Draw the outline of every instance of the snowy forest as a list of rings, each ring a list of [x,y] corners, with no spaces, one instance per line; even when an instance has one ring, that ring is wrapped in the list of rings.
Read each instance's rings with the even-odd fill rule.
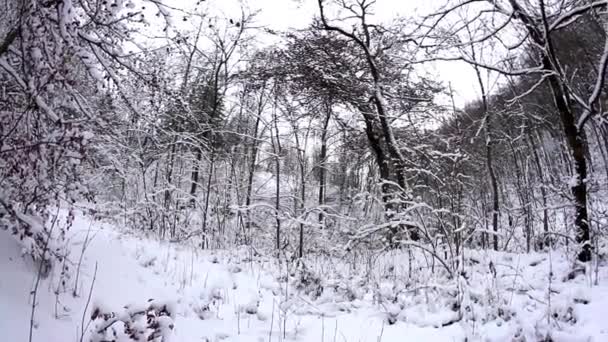
[[[10,342],[188,342],[192,341],[321,342],[481,341],[486,342],[608,342],[608,158],[608,0],[444,0],[420,1],[372,0],[0,0],[0,340]]]

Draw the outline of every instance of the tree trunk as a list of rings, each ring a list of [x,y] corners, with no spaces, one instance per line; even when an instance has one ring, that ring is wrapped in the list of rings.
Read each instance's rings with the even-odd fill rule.
[[[195,206],[196,198],[196,192],[198,184],[200,164],[202,159],[202,150],[199,148],[197,151],[196,158],[194,164],[194,168],[192,172],[191,178],[190,199],[190,204],[193,208]]]
[[[406,166],[405,159],[399,149],[387,116],[385,102],[379,82],[379,74],[373,77],[375,82],[374,100],[380,123],[386,148],[390,157],[389,162],[393,167],[397,183],[400,188],[395,194],[401,194],[408,195],[409,187],[406,176]],[[418,241],[420,237],[417,228],[402,224],[399,224],[398,230],[402,230],[407,231],[411,240]],[[405,211],[406,205],[403,198],[397,195],[392,198],[391,202],[398,202],[392,205],[393,209],[398,213]]]
[[[301,185],[300,202],[301,200],[300,207],[300,215],[304,214],[305,206],[305,193],[306,189],[305,184],[306,186],[305,179],[305,160],[300,161],[300,179]],[[301,258],[303,257],[304,237],[304,223],[302,222],[303,218],[301,218],[299,226],[299,257]],[[303,155],[305,152],[300,153]]]
[[[326,171],[327,148],[327,130],[329,122],[331,115],[331,105],[328,103],[326,116],[323,124],[321,136],[321,146],[319,168],[319,185],[318,202],[319,206],[323,206],[325,204],[326,190],[326,177],[327,169]],[[319,223],[322,224],[324,219],[324,211],[321,207],[318,217]]]
[[[540,249],[543,249],[545,241],[549,241],[549,245],[552,245],[549,239],[550,239],[548,235],[549,231],[548,226],[548,218],[547,197],[546,193],[544,172],[543,171],[537,149],[535,145],[534,138],[528,134],[528,139],[533,155],[540,183],[541,198],[543,209],[543,229],[544,235],[542,239],[540,239],[539,245]]]
[[[174,166],[174,162],[176,150],[176,141],[177,137],[175,136],[172,142],[169,158],[169,164],[167,165],[166,178],[166,184],[167,188],[165,189],[164,198],[164,206],[166,210],[171,200],[171,192],[169,188],[172,182],[172,175]]]
[[[474,67],[481,92],[483,109],[485,116],[485,145],[486,163],[492,194],[492,229],[494,233],[493,236],[493,249],[497,251],[498,249],[498,226],[499,204],[498,184],[493,164],[492,147],[492,123],[488,105],[487,96],[479,67],[475,64]],[[471,47],[473,60],[476,60],[475,49]]]
[[[379,176],[381,183],[382,200],[384,205],[385,217],[388,222],[393,221],[395,214],[400,209],[393,199],[395,195],[395,188],[390,184],[391,180],[390,176],[389,159],[382,147],[379,135],[375,130],[376,124],[375,116],[370,108],[360,104],[359,109],[363,115],[366,127],[365,130],[369,145],[374,155],[379,172]],[[399,230],[396,225],[391,225],[387,236],[388,244],[392,247],[398,247],[395,239]]]
[[[250,234],[251,222],[250,208],[253,184],[253,180],[255,171],[255,167],[257,163],[258,145],[258,138],[257,138],[261,116],[260,112],[256,119],[254,127],[252,146],[251,147],[250,162],[248,166],[247,193],[246,194],[245,205],[247,212],[246,230],[246,234]]]
[[[486,142],[486,154],[487,166],[491,184],[492,192],[492,229],[494,233],[493,236],[493,246],[494,250],[498,251],[498,224],[499,206],[498,189],[497,180],[494,172],[492,155],[491,151],[490,142]]]
[[[513,159],[513,164],[515,171],[515,185],[520,205],[523,211],[525,219],[525,231],[524,229],[526,240],[526,250],[528,254],[531,249],[532,234],[532,230],[530,226],[530,222],[528,218],[529,204],[529,196],[525,192],[531,188],[524,189],[523,182],[524,184],[525,180],[523,169],[520,165],[519,156],[512,141],[509,141],[509,144],[511,151]],[[509,220],[512,220],[509,213]],[[503,200],[504,203],[504,197]]]
[[[172,193],[170,189],[172,185],[172,177],[173,173],[175,156],[176,152],[176,141],[178,137],[174,136],[170,152],[169,159],[169,164],[167,165],[166,178],[166,186],[164,194],[164,204],[163,202],[164,211],[162,215],[161,232],[162,239],[164,237],[167,226],[167,218],[166,211],[167,213],[171,202],[171,197]]]
[[[297,152],[296,150],[299,167],[300,179],[300,204],[298,209],[299,215],[299,234],[298,253],[298,257],[301,258],[303,257],[304,238],[304,218],[306,194],[305,195],[306,187],[305,179],[306,171],[306,159],[305,150],[301,146],[296,125],[294,125],[294,133]]]
[[[201,247],[204,249],[208,246],[207,227],[207,221],[209,204],[211,192],[211,182],[214,170],[214,166],[215,158],[214,152],[212,152],[209,167],[208,177],[207,181],[205,201],[203,212],[202,229],[203,238]]]
[[[569,148],[570,154],[574,162],[574,177],[571,188],[574,199],[575,209],[576,213],[574,222],[577,229],[576,240],[579,244],[581,249],[578,255],[578,260],[582,262],[587,262],[591,260],[590,232],[588,219],[587,198],[587,167],[586,156],[588,153],[588,148],[586,137],[583,133],[583,129],[577,129],[575,118],[569,103],[570,98],[568,93],[562,89],[559,78],[555,74],[551,74],[548,78],[554,101],[559,113],[567,144]],[[552,64],[548,57],[543,57],[543,65],[545,69],[552,70]]]
[[[602,159],[604,166],[604,170],[606,173],[607,180],[608,178],[608,160],[607,153],[605,149],[605,145],[603,144],[602,137],[597,127],[596,121],[592,120],[591,124],[596,140]]]
[[[271,138],[273,147],[275,167],[275,212],[276,229],[275,234],[277,256],[281,249],[281,235],[280,237],[281,229],[281,221],[279,216],[280,210],[280,187],[281,173],[280,157],[282,152],[280,140],[279,136],[278,121],[276,113],[276,105],[274,110],[273,108],[274,134],[272,134],[272,126],[271,129]]]

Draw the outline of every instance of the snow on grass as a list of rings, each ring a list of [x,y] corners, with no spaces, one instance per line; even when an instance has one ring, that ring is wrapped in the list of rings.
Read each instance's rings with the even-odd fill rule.
[[[89,242],[82,260],[76,295],[72,295],[75,276],[59,278],[59,267],[40,285],[34,322],[33,341],[79,341],[84,330],[84,341],[89,341],[100,321],[90,322],[91,312],[114,312],[119,322],[113,327],[118,329],[132,318],[134,327],[142,331],[147,328],[138,313],[147,311],[152,303],[163,303],[170,315],[158,314],[158,323],[170,337],[167,341],[295,341],[348,342],[371,341],[544,341],[549,335],[553,341],[608,341],[608,326],[604,323],[608,310],[608,268],[603,266],[598,269],[599,286],[595,286],[595,272],[588,270],[585,274],[571,275],[572,266],[562,253],[534,253],[525,255],[467,250],[459,263],[458,276],[450,280],[440,266],[419,252],[396,251],[380,255],[364,254],[343,257],[309,256],[301,263],[278,262],[272,256],[260,256],[245,247],[229,251],[204,251],[192,246],[148,239],[99,223],[92,223],[79,215],[70,236],[70,260],[78,260],[89,229]],[[0,329],[6,341],[28,341],[31,306],[31,291],[36,278],[36,265],[26,257],[21,257],[19,246],[0,231]],[[73,275],[78,264],[74,262],[69,264]],[[93,278],[91,302],[87,302]]]

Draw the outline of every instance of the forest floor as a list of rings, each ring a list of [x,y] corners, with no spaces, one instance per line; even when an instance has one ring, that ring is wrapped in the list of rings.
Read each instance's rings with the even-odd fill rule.
[[[124,232],[114,227],[78,216],[70,233],[70,278],[65,278],[65,288],[57,285],[63,283],[58,266],[49,278],[39,281],[31,341],[58,342],[89,341],[90,313],[93,307],[119,312],[127,303],[141,305],[150,299],[172,303],[175,316],[170,342],[256,341],[380,342],[385,341],[608,341],[608,266],[587,269],[587,274],[568,277],[572,266],[563,252],[518,254],[468,251],[466,273],[451,280],[435,264],[432,270],[411,262],[405,253],[388,254],[381,257],[362,257],[358,260],[333,260],[321,257],[307,260],[307,271],[286,268],[269,256],[254,255],[254,250],[243,248],[232,251],[202,251],[194,246],[158,241]],[[32,293],[37,277],[37,267],[21,254],[16,244],[6,231],[0,231],[0,340],[14,342],[29,341]],[[75,275],[85,240],[86,245],[77,281]]]

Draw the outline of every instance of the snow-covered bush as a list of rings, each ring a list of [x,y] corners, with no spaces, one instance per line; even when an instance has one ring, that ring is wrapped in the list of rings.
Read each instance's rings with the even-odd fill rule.
[[[247,303],[240,305],[240,310],[245,313],[251,315],[259,314],[258,313],[260,303],[260,299],[256,296],[252,296]]]
[[[126,2],[107,2],[92,9],[85,3],[73,1],[48,2],[42,1],[28,1],[26,5],[19,2],[7,2],[0,19],[0,36],[2,40],[0,52],[0,87],[2,91],[0,106],[0,228],[9,230],[27,253],[46,264],[52,264],[54,241],[49,241],[64,234],[50,234],[51,207],[73,203],[84,198],[91,199],[84,177],[83,167],[90,155],[90,143],[106,113],[102,106],[92,106],[100,98],[98,90],[107,85],[109,80],[119,83],[112,68],[127,65],[122,48],[132,32],[132,25],[142,19],[120,14],[126,7]],[[45,253],[47,246],[51,253]]]
[[[225,300],[225,292],[222,287],[218,285],[214,285],[210,287],[203,290],[195,301],[190,304],[193,311],[201,320],[207,320],[216,317],[220,307],[224,304]]]
[[[104,309],[99,306],[94,306],[91,315],[91,319],[93,323],[89,338],[89,342],[168,342],[174,328],[175,309],[172,304],[158,302],[150,300],[148,304],[141,306],[128,306],[121,312],[116,312]]]
[[[55,262],[63,264],[61,270],[62,276],[68,276],[69,267],[66,263],[65,244],[66,246],[66,233],[71,228],[74,218],[74,210],[69,210],[67,216],[60,218],[57,210],[53,215],[46,209],[37,215],[34,210],[27,213],[22,212],[18,209],[19,205],[10,204],[6,202],[0,197],[0,229],[8,230],[19,244],[23,255],[29,255],[39,267],[38,268],[41,276],[45,278],[50,274]]]
[[[331,291],[332,300],[337,302],[344,301],[350,302],[362,298],[364,294],[365,288],[363,283],[355,279],[331,279],[327,281],[323,289],[323,293],[321,297],[330,296],[327,293]]]
[[[323,292],[323,283],[321,278],[306,267],[303,261],[299,261],[294,282],[294,285],[297,290],[307,295],[314,300],[318,298]]]

